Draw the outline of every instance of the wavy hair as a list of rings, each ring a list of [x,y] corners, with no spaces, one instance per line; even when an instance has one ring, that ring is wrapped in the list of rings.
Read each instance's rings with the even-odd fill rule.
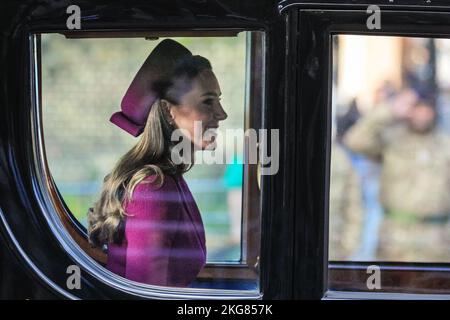
[[[212,69],[210,63],[206,58],[199,56],[188,56],[180,60],[169,77],[165,80],[155,83],[153,88],[158,94],[158,98],[151,107],[143,133],[136,144],[126,154],[122,156],[109,174],[105,177],[100,196],[88,213],[88,233],[89,241],[93,246],[102,247],[106,244],[111,243],[121,244],[124,237],[124,224],[127,214],[124,209],[125,202],[131,199],[135,187],[149,175],[156,175],[157,179],[151,183],[162,186],[166,174],[172,175],[181,174],[189,170],[193,164],[174,164],[171,160],[171,150],[175,144],[171,140],[172,131],[176,128],[169,121],[169,111],[161,101],[165,99],[176,107],[180,103],[182,96],[189,91],[193,80],[203,70]]]

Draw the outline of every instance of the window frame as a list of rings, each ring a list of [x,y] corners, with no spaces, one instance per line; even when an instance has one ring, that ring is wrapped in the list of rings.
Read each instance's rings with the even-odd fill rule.
[[[450,9],[447,5],[444,12],[433,11],[436,7],[424,9],[420,6],[390,6],[377,1],[382,9],[382,30],[367,30],[366,25],[368,3],[353,5],[330,2],[325,4],[314,1],[304,4],[293,1],[284,1],[280,11],[286,15],[288,38],[288,64],[294,70],[288,71],[295,75],[287,85],[291,95],[287,97],[288,110],[295,118],[295,126],[297,130],[293,161],[299,169],[294,165],[290,168],[295,174],[295,188],[300,194],[295,202],[295,252],[294,269],[298,273],[294,278],[294,298],[323,299],[353,298],[358,299],[405,299],[416,297],[429,299],[440,298],[450,298],[450,287],[438,294],[435,288],[423,286],[412,291],[411,284],[415,278],[426,273],[434,283],[449,283],[450,265],[389,263],[378,262],[368,263],[381,266],[382,286],[388,284],[386,289],[390,291],[374,292],[368,289],[362,290],[366,282],[356,284],[351,281],[352,276],[367,280],[367,262],[328,262],[328,227],[331,143],[332,71],[332,36],[342,34],[450,38],[450,27],[446,29],[442,26],[449,27]],[[329,287],[329,280],[334,281]]]
[[[262,216],[261,205],[261,200],[262,196],[260,188],[257,184],[257,178],[258,172],[256,164],[250,164],[245,162],[243,170],[242,204],[241,245],[241,261],[234,263],[216,263],[212,262],[206,264],[205,268],[201,271],[198,278],[201,279],[213,277],[216,279],[251,279],[259,276],[259,263],[261,236],[261,220]],[[264,99],[265,57],[264,53],[265,41],[265,34],[257,32],[250,32],[247,39],[246,88],[244,131],[250,128],[257,130],[263,127],[262,122],[261,112],[258,112],[260,108],[264,109]],[[258,226],[250,225],[249,221],[258,221]],[[244,149],[244,155],[247,153]]]
[[[259,263],[261,232],[252,232],[243,228],[243,235],[241,243],[242,262],[221,263],[211,262],[206,265],[197,277],[199,281],[213,283],[217,281],[254,280],[258,283],[259,290],[250,290],[187,288],[170,288],[153,286],[134,282],[120,277],[105,269],[106,255],[101,249],[91,247],[87,240],[86,229],[78,222],[64,202],[51,175],[46,157],[42,118],[41,69],[40,34],[49,32],[36,32],[30,33],[29,39],[33,54],[31,63],[32,69],[31,82],[33,86],[32,102],[33,106],[31,115],[34,158],[37,170],[38,185],[43,194],[41,205],[46,207],[43,211],[58,239],[66,250],[98,279],[104,280],[112,286],[124,289],[129,292],[137,292],[140,296],[176,298],[184,297],[193,298],[222,298],[258,299],[262,298],[262,291],[259,271]],[[99,38],[142,37],[149,38],[169,36],[215,36],[222,37],[235,36],[239,32],[247,32],[246,111],[244,122],[244,130],[251,128],[259,129],[263,127],[261,115],[265,112],[264,96],[265,70],[266,31],[261,28],[207,28],[200,30],[175,30],[147,28],[143,30],[125,29],[121,30],[83,31],[69,32],[65,30],[52,30],[51,33],[63,33],[68,38]],[[245,164],[244,169],[243,202],[243,223],[257,217],[259,222],[258,231],[262,228],[261,224],[262,214],[261,209],[262,193],[256,184],[257,166]],[[259,198],[257,205],[252,200],[256,194]],[[250,183],[248,179],[253,179],[254,183]]]

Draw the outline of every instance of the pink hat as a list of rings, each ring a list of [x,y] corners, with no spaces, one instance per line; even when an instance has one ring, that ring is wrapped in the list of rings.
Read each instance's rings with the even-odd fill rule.
[[[184,46],[173,40],[165,39],[157,45],[147,58],[135,76],[124,96],[121,103],[121,111],[115,113],[111,116],[110,121],[135,137],[139,136],[143,132],[151,107],[158,97],[158,93],[154,91],[154,86],[155,82],[168,79],[175,67],[177,62],[183,57],[188,56],[192,56],[192,53]]]

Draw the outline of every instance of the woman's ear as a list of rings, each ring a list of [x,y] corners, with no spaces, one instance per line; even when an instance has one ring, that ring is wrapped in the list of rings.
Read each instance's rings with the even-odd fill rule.
[[[175,119],[174,108],[172,104],[168,101],[164,99],[161,99],[161,106],[163,109],[169,123],[173,124]]]

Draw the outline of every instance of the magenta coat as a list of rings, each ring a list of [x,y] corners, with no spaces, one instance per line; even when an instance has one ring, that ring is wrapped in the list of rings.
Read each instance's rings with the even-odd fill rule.
[[[149,176],[137,185],[130,200],[125,206],[125,211],[128,215],[125,220],[125,238],[122,245],[109,244],[107,268],[114,273],[131,280],[154,285],[184,287],[188,286],[196,277],[205,264],[206,259],[205,233],[203,223],[198,208],[186,183],[181,175],[173,177],[165,174],[164,183],[160,189],[150,182],[155,180],[156,176]]]

